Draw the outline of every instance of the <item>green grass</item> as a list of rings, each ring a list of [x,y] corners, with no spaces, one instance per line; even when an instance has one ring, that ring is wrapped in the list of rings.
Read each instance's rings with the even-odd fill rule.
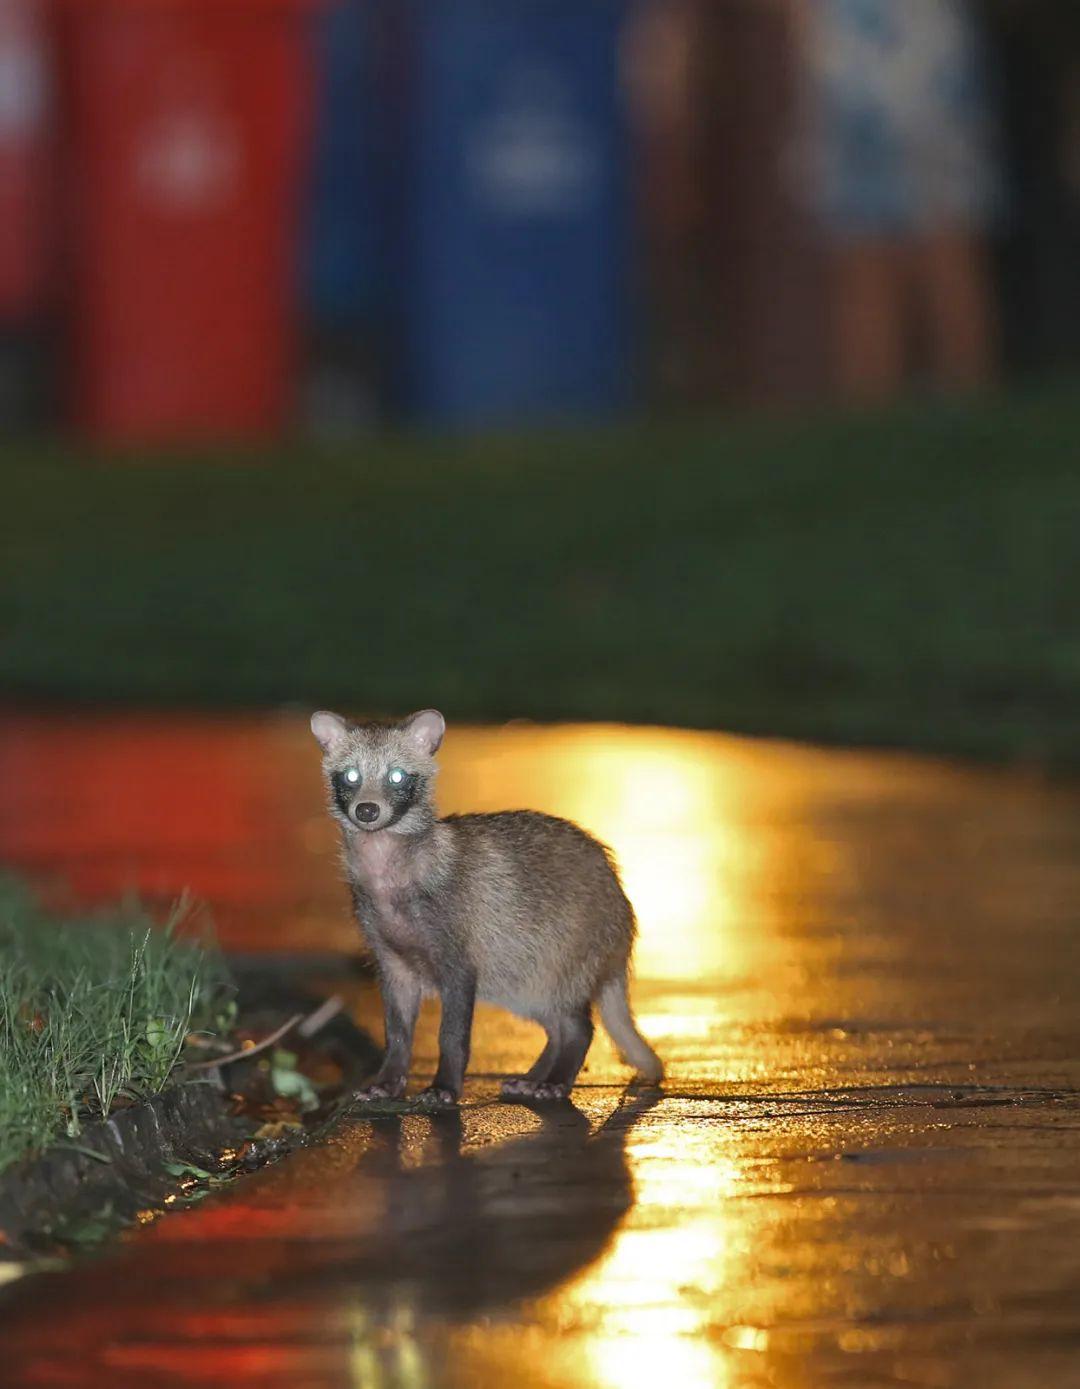
[[[711,420],[480,440],[374,439],[336,450],[297,445],[263,457],[93,459],[62,445],[13,448],[0,468],[0,684],[16,698],[201,705],[291,703],[386,711],[439,703],[452,718],[615,718],[1080,762],[1080,393],[1072,382],[969,403],[908,406],[880,414],[800,420]]]
[[[161,1091],[170,1079],[189,1031],[213,1027],[227,1005],[222,961],[214,951],[178,938],[175,921],[160,930],[136,907],[78,921],[59,920],[42,911],[18,884],[4,879],[0,887],[0,1170],[58,1141],[76,1142],[85,1122],[109,1113],[122,1099],[138,1099]]]

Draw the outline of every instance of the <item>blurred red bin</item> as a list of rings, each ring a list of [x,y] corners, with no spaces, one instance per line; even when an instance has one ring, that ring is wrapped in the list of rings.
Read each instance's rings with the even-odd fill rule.
[[[70,209],[74,421],[101,443],[177,443],[202,439],[253,439],[276,433],[287,420],[296,351],[295,306],[296,244],[311,99],[307,0],[60,0],[57,9]]]

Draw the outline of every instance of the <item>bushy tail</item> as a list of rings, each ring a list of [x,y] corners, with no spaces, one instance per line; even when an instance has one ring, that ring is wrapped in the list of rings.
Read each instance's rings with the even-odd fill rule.
[[[602,1021],[625,1063],[633,1067],[642,1079],[651,1084],[658,1084],[663,1076],[663,1065],[656,1053],[638,1030],[629,1003],[626,973],[620,973],[607,981],[600,990],[597,1001]]]

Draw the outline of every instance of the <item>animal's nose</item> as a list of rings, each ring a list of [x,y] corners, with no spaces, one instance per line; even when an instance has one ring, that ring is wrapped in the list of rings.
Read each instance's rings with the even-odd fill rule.
[[[373,822],[378,819],[380,812],[379,806],[375,803],[368,802],[357,804],[353,811],[354,817],[358,822],[368,824]]]

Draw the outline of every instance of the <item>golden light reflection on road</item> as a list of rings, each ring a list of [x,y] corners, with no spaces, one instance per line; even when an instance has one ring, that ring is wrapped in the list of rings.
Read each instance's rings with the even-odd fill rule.
[[[659,1336],[649,1331],[631,1336],[609,1336],[602,1332],[595,1336],[588,1348],[582,1381],[595,1385],[597,1389],[654,1389],[663,1384],[679,1385],[679,1389],[725,1389],[730,1382],[722,1360],[707,1340],[695,1338],[678,1326]]]
[[[693,980],[732,968],[732,952],[746,952],[749,945],[741,927],[758,905],[748,899],[763,855],[761,834],[751,833],[741,806],[753,773],[752,760],[733,742],[729,761],[717,757],[717,739],[710,735],[608,726],[460,731],[447,741],[439,797],[445,810],[532,808],[574,819],[614,849],[626,889],[637,911],[640,929],[636,968],[642,977]]]
[[[403,1299],[399,1299],[377,1317],[362,1309],[355,1310],[347,1319],[349,1334],[348,1369],[351,1389],[431,1389],[437,1380],[418,1342],[415,1310]]]
[[[716,1292],[738,1278],[744,1253],[737,1218],[729,1199],[739,1187],[740,1167],[718,1151],[714,1141],[700,1142],[690,1135],[690,1153],[681,1143],[675,1152],[667,1131],[644,1129],[630,1135],[627,1154],[635,1186],[633,1210],[602,1258],[560,1293],[561,1315],[588,1321],[591,1331],[583,1347],[583,1379],[601,1389],[654,1389],[657,1384],[672,1383],[688,1389],[707,1389],[727,1383],[723,1359],[708,1332],[709,1313]],[[684,1218],[677,1223],[670,1222],[674,1181]]]
[[[745,1384],[746,1355],[766,1348],[768,1331],[755,1325],[716,1325],[752,1279],[757,1243],[761,1236],[762,1206],[753,1199],[766,1185],[745,1136],[714,1128],[691,1130],[672,1125],[659,1108],[627,1131],[625,1157],[633,1188],[631,1208],[598,1258],[541,1299],[527,1305],[513,1331],[490,1325],[454,1337],[454,1352],[464,1369],[455,1383],[497,1386],[510,1381],[553,1389],[652,1389],[668,1384],[683,1389],[712,1389]],[[541,1374],[511,1375],[511,1367],[520,1363],[522,1329],[541,1337],[545,1350]]]
[[[583,1379],[601,1389],[652,1389],[668,1381],[690,1389],[704,1389],[726,1383],[721,1360],[710,1341],[706,1321],[684,1292],[713,1277],[723,1258],[723,1234],[708,1220],[679,1229],[627,1230],[617,1237],[611,1250],[578,1287],[567,1290],[562,1303],[571,1307],[579,1296],[589,1305],[607,1305],[611,1309],[591,1331],[582,1349]]]

